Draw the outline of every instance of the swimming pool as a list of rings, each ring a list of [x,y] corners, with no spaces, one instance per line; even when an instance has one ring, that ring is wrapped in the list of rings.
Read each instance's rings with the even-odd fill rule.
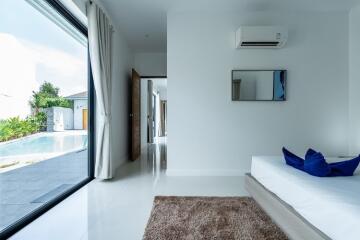
[[[73,133],[45,133],[37,134],[7,143],[0,144],[0,158],[8,157],[12,156],[29,155],[40,154],[59,153],[63,153],[70,152],[82,149],[87,148],[87,134],[82,132],[75,132]]]

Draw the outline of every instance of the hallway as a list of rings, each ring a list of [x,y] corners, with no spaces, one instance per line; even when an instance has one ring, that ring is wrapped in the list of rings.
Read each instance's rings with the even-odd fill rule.
[[[113,180],[109,181],[94,180],[26,227],[11,238],[20,240],[35,239],[40,240],[51,239],[55,240],[59,239],[78,240],[122,239],[133,240],[141,239],[151,211],[154,196],[159,195],[204,196],[243,196],[247,194],[243,186],[243,177],[167,177],[165,171],[167,163],[166,155],[167,149],[167,138],[161,138],[154,144],[149,144],[143,150],[139,160],[132,162],[128,162],[121,167]]]

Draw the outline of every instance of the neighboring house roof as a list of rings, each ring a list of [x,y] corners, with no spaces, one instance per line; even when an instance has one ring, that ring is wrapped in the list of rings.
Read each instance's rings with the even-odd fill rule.
[[[83,92],[75,94],[65,97],[66,99],[73,100],[81,100],[85,99],[84,100],[88,99],[88,94],[86,90],[85,92]]]

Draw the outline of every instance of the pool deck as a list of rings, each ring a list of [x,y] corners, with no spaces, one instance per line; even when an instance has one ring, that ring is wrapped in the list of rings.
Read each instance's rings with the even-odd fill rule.
[[[87,149],[70,153],[30,165],[19,168],[6,172],[0,173],[0,232],[10,224],[37,208],[50,199],[68,189],[88,177],[87,168]]]

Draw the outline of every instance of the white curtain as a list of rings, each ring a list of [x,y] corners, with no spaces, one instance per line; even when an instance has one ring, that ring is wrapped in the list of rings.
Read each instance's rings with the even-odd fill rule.
[[[100,9],[98,5],[93,2],[88,2],[87,6],[88,28],[88,34],[90,58],[92,69],[96,99],[96,141],[95,173],[95,177],[101,179],[108,179],[112,178],[111,140],[111,57],[111,42],[112,28],[107,17],[104,12]]]

